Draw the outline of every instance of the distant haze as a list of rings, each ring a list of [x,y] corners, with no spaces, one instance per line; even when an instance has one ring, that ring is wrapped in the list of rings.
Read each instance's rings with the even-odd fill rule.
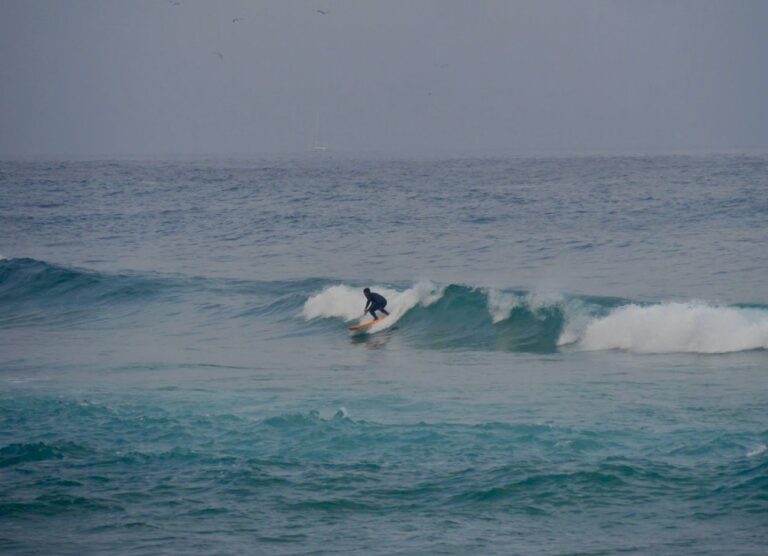
[[[314,144],[318,116],[320,141],[335,151],[511,153],[540,149],[677,149],[764,148],[768,146],[768,1],[380,1],[338,1],[70,0],[64,1],[0,0],[0,155],[116,155],[237,154],[308,151]]]

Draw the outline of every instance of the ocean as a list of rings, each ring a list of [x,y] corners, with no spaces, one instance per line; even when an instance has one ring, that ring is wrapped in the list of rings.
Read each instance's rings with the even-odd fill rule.
[[[7,160],[0,162],[0,548],[2,554],[495,554],[590,555],[629,554],[764,555],[768,540],[768,157],[763,153],[394,158],[326,153],[315,156],[91,160]],[[364,313],[364,286],[386,296],[391,316],[361,334],[347,331]]]

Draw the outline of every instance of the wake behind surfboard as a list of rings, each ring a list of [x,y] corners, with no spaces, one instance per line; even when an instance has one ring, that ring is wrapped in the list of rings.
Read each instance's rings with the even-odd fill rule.
[[[349,328],[350,331],[356,331],[363,330],[375,324],[382,322],[387,317],[383,317],[378,319],[350,327]]]

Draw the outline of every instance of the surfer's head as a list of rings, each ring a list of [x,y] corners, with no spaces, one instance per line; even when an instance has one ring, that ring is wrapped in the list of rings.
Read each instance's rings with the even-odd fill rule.
[[[368,296],[370,293],[370,289],[366,287],[363,291],[366,296]]]

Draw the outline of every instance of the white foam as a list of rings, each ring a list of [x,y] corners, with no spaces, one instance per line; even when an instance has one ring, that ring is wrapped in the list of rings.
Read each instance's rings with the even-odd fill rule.
[[[504,292],[490,288],[487,292],[487,301],[488,309],[491,315],[494,324],[505,320],[509,318],[513,309],[519,306],[523,303],[523,299],[514,293]]]
[[[678,352],[701,353],[724,353],[768,348],[768,314],[765,310],[713,306],[700,303],[669,303],[650,306],[628,305],[616,309],[606,316],[592,320],[580,331],[573,327],[565,329],[558,344],[564,344],[578,337],[578,347],[587,350],[603,350],[618,349],[638,353],[667,353]]]
[[[746,456],[751,458],[764,453],[768,451],[768,447],[764,444],[759,444],[761,445],[756,446],[747,452]]]
[[[326,318],[336,317],[347,321],[359,318],[363,311],[365,301],[361,289],[343,285],[334,285],[326,288],[319,293],[310,297],[303,306],[302,313],[305,319]]]
[[[361,288],[355,288],[341,284],[326,288],[306,301],[302,310],[303,317],[308,320],[319,318],[340,318],[346,321],[358,319],[362,322],[371,317],[363,318],[363,312],[366,301]],[[443,294],[444,289],[436,286],[431,282],[423,281],[401,292],[387,287],[371,286],[372,290],[382,294],[389,301],[386,308],[390,315],[381,323],[370,327],[369,331],[374,332],[387,328],[393,325],[409,310],[417,305],[428,306],[440,299]]]
[[[544,292],[530,292],[524,297],[513,293],[500,291],[493,289],[489,289],[486,294],[488,310],[491,315],[493,323],[498,323],[508,319],[515,308],[525,305],[533,312],[543,309],[561,305],[563,302],[563,297],[560,293]]]

